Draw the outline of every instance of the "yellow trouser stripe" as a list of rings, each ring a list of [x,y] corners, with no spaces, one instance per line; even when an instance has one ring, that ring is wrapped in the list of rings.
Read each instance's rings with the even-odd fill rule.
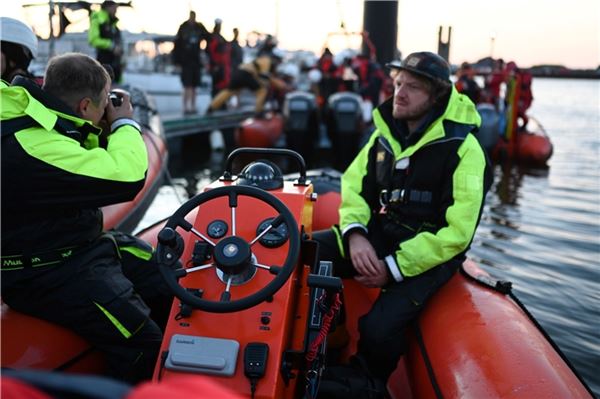
[[[94,302],[94,303],[105,315],[121,333],[125,338],[129,339],[133,334],[126,329],[114,316],[98,303]]]

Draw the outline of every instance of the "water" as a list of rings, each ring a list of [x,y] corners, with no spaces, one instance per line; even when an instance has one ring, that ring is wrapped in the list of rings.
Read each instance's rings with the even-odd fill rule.
[[[540,171],[495,168],[495,184],[488,195],[481,223],[469,255],[494,277],[511,281],[516,294],[558,345],[595,393],[600,396],[600,264],[600,81],[580,80],[535,79],[533,84],[534,102],[529,113],[544,126],[554,145],[554,153],[549,163],[549,169]],[[209,165],[221,165],[222,158],[217,154],[198,154],[192,174],[197,180],[193,186],[202,186],[219,174],[220,169]],[[164,187],[142,224],[146,224],[172,213],[178,206],[171,187]],[[180,197],[185,196],[185,190],[180,190]]]

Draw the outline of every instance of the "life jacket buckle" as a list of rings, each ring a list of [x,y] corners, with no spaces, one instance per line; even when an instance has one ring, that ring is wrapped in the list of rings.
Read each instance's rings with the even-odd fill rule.
[[[386,189],[382,189],[380,193],[379,198],[380,205],[383,207],[390,205],[405,203],[407,202],[407,193],[405,189],[395,189],[390,192]]]

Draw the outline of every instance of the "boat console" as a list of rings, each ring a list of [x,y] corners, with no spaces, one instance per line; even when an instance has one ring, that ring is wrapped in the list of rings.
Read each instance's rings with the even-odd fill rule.
[[[158,235],[157,254],[162,274],[175,296],[159,359],[155,368],[154,380],[161,381],[183,374],[209,375],[239,394],[261,398],[293,397],[306,389],[316,390],[324,361],[325,341],[313,345],[321,331],[328,303],[342,288],[341,280],[331,276],[331,264],[318,262],[316,244],[309,239],[312,229],[313,187],[307,179],[303,158],[293,151],[240,148],[230,154],[223,176],[180,207],[168,220]],[[300,171],[298,179],[292,182],[284,180],[278,166],[267,160],[253,161],[236,176],[231,171],[235,159],[243,154],[287,156],[298,164]],[[193,220],[189,221],[189,214],[194,212]]]

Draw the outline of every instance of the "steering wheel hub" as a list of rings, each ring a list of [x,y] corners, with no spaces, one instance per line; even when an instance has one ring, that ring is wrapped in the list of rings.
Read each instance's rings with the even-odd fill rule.
[[[230,236],[232,237],[227,237],[218,242],[214,250],[214,260],[217,268],[225,274],[232,275],[236,275],[242,273],[250,264],[252,253],[249,244],[244,240],[236,236]]]

